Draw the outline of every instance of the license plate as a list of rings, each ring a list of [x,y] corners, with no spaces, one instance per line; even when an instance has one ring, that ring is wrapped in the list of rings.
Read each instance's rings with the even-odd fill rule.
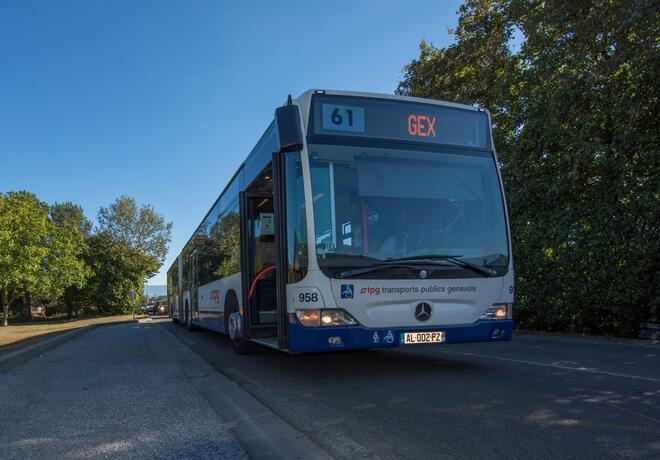
[[[401,334],[401,338],[400,342],[403,344],[413,344],[436,343],[440,343],[445,342],[445,331],[429,331],[427,332],[406,332]]]

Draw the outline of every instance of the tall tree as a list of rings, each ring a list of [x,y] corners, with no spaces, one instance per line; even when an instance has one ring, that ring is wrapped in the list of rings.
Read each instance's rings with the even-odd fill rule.
[[[98,216],[99,230],[108,234],[116,241],[124,244],[134,250],[149,257],[154,261],[153,268],[147,273],[148,277],[154,275],[166,256],[168,244],[171,238],[172,223],[166,223],[164,217],[156,212],[150,204],[138,207],[134,199],[126,196],[121,196],[107,208],[103,207],[99,210]]]
[[[72,203],[57,203],[51,206],[50,215],[52,226],[49,242],[49,251],[43,269],[43,274],[41,286],[41,293],[43,297],[57,299],[61,299],[67,307],[68,316],[71,317],[75,304],[79,305],[84,298],[84,292],[87,280],[92,273],[85,259],[87,254],[87,240],[90,236],[92,224],[85,216],[81,207]]]
[[[44,261],[48,253],[48,241],[50,230],[50,224],[48,218],[49,206],[38,199],[34,194],[26,192],[10,192],[4,195],[0,194],[0,290],[2,294],[3,306],[3,325],[7,326],[10,305],[20,296],[28,292],[32,292],[38,288]]]
[[[517,277],[517,319],[522,326],[633,334],[641,320],[657,318],[660,299],[657,289],[660,280],[659,185],[660,156],[657,152],[659,100],[657,36],[660,11],[656,3],[643,0],[600,0],[569,2],[558,0],[467,0],[461,9],[455,44],[441,50],[422,42],[419,57],[406,66],[398,93],[480,104],[493,113],[494,132],[509,202]],[[510,51],[514,32],[523,37],[519,53]]]
[[[397,94],[431,98],[481,106],[490,110],[495,128],[494,133],[496,143],[501,150],[509,144],[514,133],[514,121],[511,115],[511,102],[514,98],[519,80],[517,70],[519,59],[512,52],[510,47],[513,37],[514,25],[507,14],[508,1],[496,0],[469,0],[459,7],[458,27],[452,31],[456,39],[455,43],[445,48],[437,48],[425,41],[420,44],[420,56],[404,67],[404,76],[397,89]]]
[[[90,278],[86,287],[91,302],[100,310],[107,313],[117,313],[127,310],[127,306],[131,303],[130,292],[141,292],[145,274],[154,269],[154,260],[147,255],[139,252],[122,242],[118,241],[108,232],[99,232],[89,238],[89,250],[87,254],[87,260],[93,274]]]
[[[97,293],[105,292],[100,287],[107,286],[110,306],[116,310],[121,305],[124,309],[127,304],[128,296],[131,291],[142,293],[142,285],[145,280],[155,274],[163,262],[171,236],[172,223],[166,223],[164,218],[149,205],[138,207],[134,199],[123,195],[108,207],[102,207],[98,214],[98,232],[90,241],[91,262],[96,273],[93,281]],[[101,301],[100,294],[96,300]]]

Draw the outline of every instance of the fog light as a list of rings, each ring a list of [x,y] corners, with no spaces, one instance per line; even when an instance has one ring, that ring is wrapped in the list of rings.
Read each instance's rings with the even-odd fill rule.
[[[492,338],[497,338],[502,334],[502,330],[495,328],[492,334]]]
[[[343,345],[343,342],[341,337],[339,336],[333,336],[328,338],[328,343],[333,346],[336,346]]]

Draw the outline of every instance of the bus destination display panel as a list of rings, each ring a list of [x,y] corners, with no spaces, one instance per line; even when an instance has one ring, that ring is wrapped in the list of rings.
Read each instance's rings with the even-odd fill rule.
[[[458,108],[429,104],[379,99],[315,95],[313,99],[313,133],[319,135],[337,135],[424,142],[480,149],[487,149],[491,146],[488,134],[488,118],[486,113]]]

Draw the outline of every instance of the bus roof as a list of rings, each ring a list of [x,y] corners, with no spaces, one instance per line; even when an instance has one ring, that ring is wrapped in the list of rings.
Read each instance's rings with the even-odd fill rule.
[[[487,109],[477,106],[439,100],[409,96],[367,92],[349,91],[326,89],[309,89],[298,96],[297,100],[309,100],[313,94],[319,94],[356,97],[371,98],[405,101],[412,102],[436,105],[474,111],[488,112]]]

